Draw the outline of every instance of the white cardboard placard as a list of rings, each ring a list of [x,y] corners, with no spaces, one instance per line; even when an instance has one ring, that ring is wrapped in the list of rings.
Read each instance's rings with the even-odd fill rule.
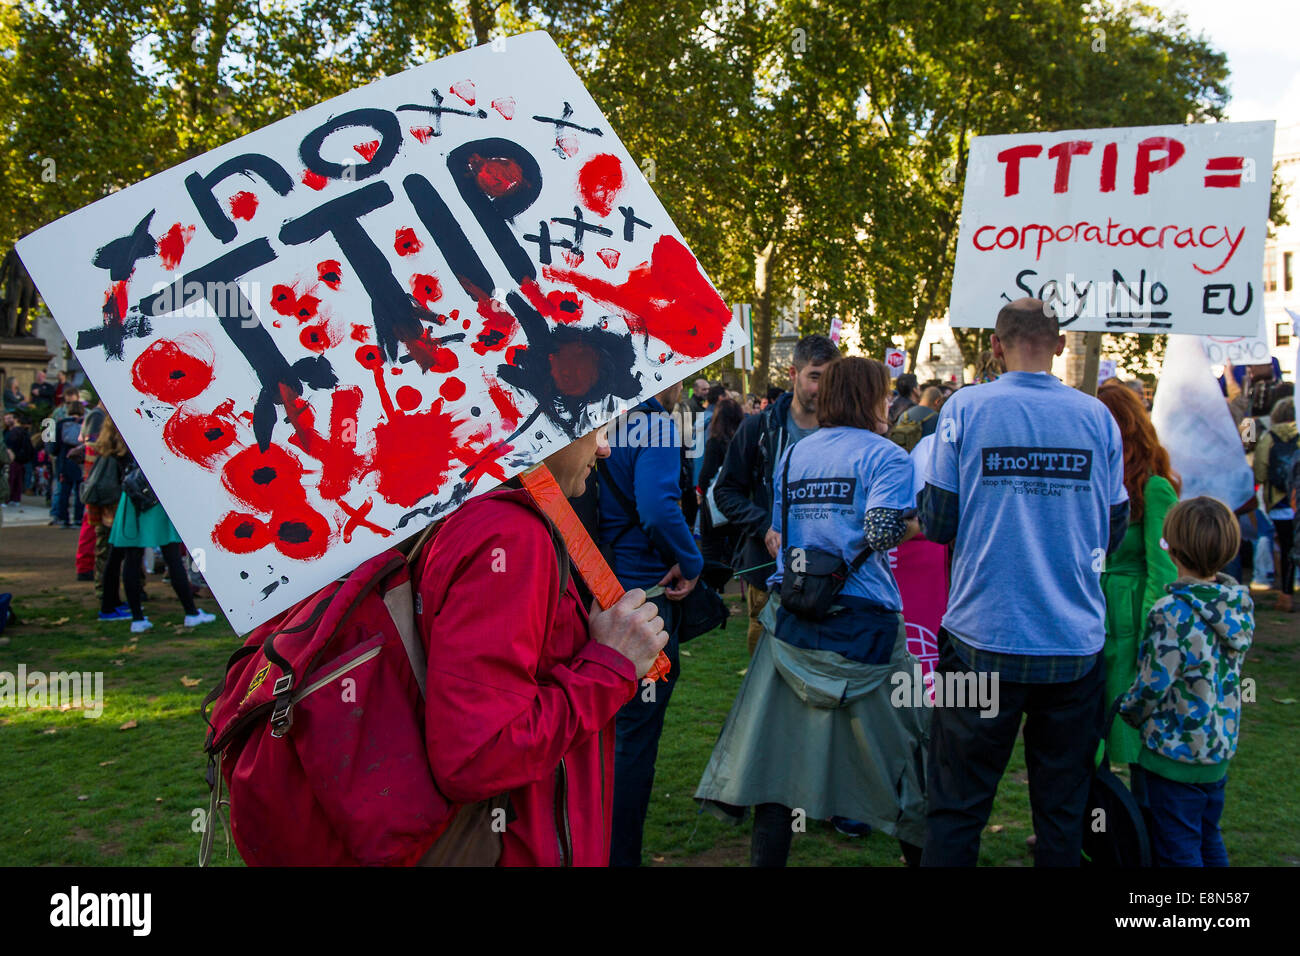
[[[950,304],[950,322],[957,327],[993,327],[998,310],[1009,301],[1028,295],[1056,303],[1063,330],[1253,336],[1263,311],[1262,267],[1271,178],[1274,123],[1270,121],[1065,131],[977,137],[971,143]]]
[[[236,629],[243,633],[463,502],[742,344],[735,323],[626,149],[549,36],[533,32],[455,55],[370,84],[266,127],[64,217],[18,242],[18,253]]]

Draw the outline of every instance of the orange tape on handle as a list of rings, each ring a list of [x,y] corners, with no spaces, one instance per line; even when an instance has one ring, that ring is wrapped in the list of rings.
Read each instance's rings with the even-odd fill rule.
[[[614,573],[583,525],[548,468],[542,463],[520,474],[520,482],[559,530],[573,563],[601,608],[608,609],[620,600],[625,592]],[[665,680],[672,666],[662,650],[645,677],[654,680]]]

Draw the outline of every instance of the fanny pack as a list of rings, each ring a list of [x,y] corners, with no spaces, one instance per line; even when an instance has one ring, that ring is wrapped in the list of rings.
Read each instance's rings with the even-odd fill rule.
[[[821,621],[843,609],[836,604],[836,600],[852,572],[861,566],[871,552],[870,548],[864,549],[847,563],[839,553],[811,547],[784,546],[783,551],[783,575],[780,587],[781,606],[788,612],[804,620]],[[792,448],[783,467],[781,511],[782,515],[782,535],[788,538],[790,530],[789,513],[789,470],[793,452]]]

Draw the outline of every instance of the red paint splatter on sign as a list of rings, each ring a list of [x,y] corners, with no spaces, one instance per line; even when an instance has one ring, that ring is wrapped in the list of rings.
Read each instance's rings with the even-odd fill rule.
[[[366,342],[369,334],[369,327],[362,324],[352,324],[350,338],[359,342]]]
[[[229,206],[232,216],[237,219],[248,221],[252,219],[258,207],[258,200],[255,194],[247,191],[239,191],[229,198]]]
[[[676,238],[664,234],[655,244],[650,261],[632,269],[624,283],[617,285],[573,271],[544,267],[544,275],[553,282],[570,284],[587,296],[620,310],[632,331],[647,333],[662,341],[674,351],[688,358],[703,358],[721,347],[724,331],[732,319],[730,310],[702,274],[691,252]]]
[[[236,423],[231,416],[233,409],[233,400],[226,400],[210,414],[195,413],[181,406],[168,420],[163,431],[164,443],[178,457],[191,461],[205,469],[212,470],[216,460],[237,440]]]
[[[503,97],[492,100],[490,105],[494,109],[507,120],[512,120],[516,107],[516,102],[513,97]]]
[[[613,269],[617,267],[620,258],[620,254],[619,250],[608,248],[603,248],[597,251],[596,255],[608,268]]]
[[[302,175],[301,180],[304,184],[315,191],[319,191],[325,188],[329,180],[324,176],[309,169],[305,169]]]
[[[410,386],[402,386],[397,391],[395,397],[396,403],[398,407],[405,411],[411,411],[418,407],[423,399],[418,389]]]
[[[150,395],[166,403],[176,405],[196,397],[212,383],[214,354],[210,343],[195,333],[177,340],[159,339],[145,349],[132,365],[132,382],[137,391]]]
[[[578,176],[578,189],[583,205],[602,216],[608,216],[613,209],[617,195],[624,185],[624,175],[621,163],[615,155],[603,153],[593,157],[582,166]]]
[[[419,253],[424,246],[416,235],[413,227],[403,227],[396,230],[394,246],[399,256],[406,256]]]
[[[470,156],[468,163],[474,175],[479,189],[485,194],[493,198],[500,198],[515,189],[524,179],[522,170],[517,162],[508,158],[485,158],[476,153]]]
[[[431,275],[416,273],[410,277],[410,287],[412,294],[422,307],[428,311],[432,311],[431,304],[442,298],[443,291],[437,278]]]
[[[512,397],[500,383],[495,379],[485,375],[485,380],[488,386],[489,396],[497,409],[506,428],[513,429],[518,423],[522,416]]]
[[[376,140],[355,145],[354,150],[365,159],[368,163],[372,161],[380,145],[380,141]]]
[[[182,227],[181,223],[175,223],[156,241],[156,248],[164,268],[169,271],[175,270],[179,264],[189,243],[195,232],[195,226]]]
[[[470,80],[466,79],[451,85],[450,91],[469,105],[474,105],[476,100],[476,89],[474,83]]]
[[[577,321],[582,318],[583,306],[582,299],[574,293],[562,290],[557,290],[548,294],[546,300],[551,307],[550,316],[560,322],[566,324]]]
[[[332,259],[328,259],[317,264],[318,279],[331,289],[337,291],[340,287],[342,274],[340,261]]]
[[[437,399],[431,409],[423,413],[399,415],[377,425],[374,430],[375,448],[374,459],[383,463],[377,487],[378,492],[387,501],[405,507],[413,506],[442,487],[451,469],[451,454],[456,445],[454,430],[459,423],[442,409],[442,401]]]
[[[439,394],[448,401],[455,401],[463,397],[466,391],[466,387],[460,379],[455,377],[448,377],[442,383],[439,390]]]
[[[414,126],[409,128],[410,133],[422,144],[427,143],[432,136],[433,132],[433,127],[429,126]]]
[[[339,344],[341,340],[337,333],[332,330],[326,322],[319,322],[303,327],[299,337],[300,343],[308,350],[319,354]]]

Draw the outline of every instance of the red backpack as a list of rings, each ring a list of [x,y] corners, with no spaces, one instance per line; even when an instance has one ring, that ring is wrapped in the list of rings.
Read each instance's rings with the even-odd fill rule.
[[[410,865],[420,860],[452,816],[453,808],[434,784],[426,753],[423,720],[424,651],[416,630],[408,560],[400,551],[389,549],[253,631],[228,662],[224,682],[204,699],[211,798],[199,862],[205,864],[211,850],[214,817],[220,813],[222,784],[229,788],[230,829],[241,856],[250,865]]]
[[[500,851],[499,827],[479,824],[509,821],[508,801],[505,794],[468,806],[451,804],[440,792],[430,770],[424,731],[425,650],[417,630],[411,569],[422,569],[437,522],[419,536],[408,557],[395,548],[385,551],[253,631],[228,662],[225,679],[203,702],[211,795],[200,851],[200,866],[208,862],[221,806],[228,806],[233,840],[248,865],[389,865],[494,863]],[[569,559],[558,531],[551,527],[561,568],[561,594],[567,585]]]

